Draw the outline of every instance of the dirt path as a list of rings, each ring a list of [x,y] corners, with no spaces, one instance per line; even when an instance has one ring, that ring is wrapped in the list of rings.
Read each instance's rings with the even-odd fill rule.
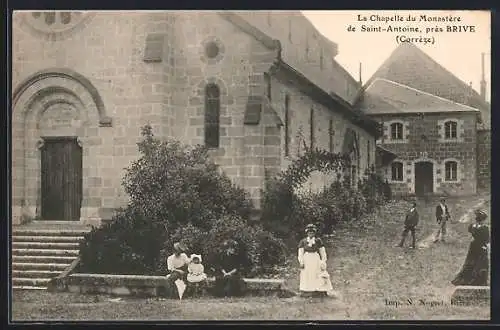
[[[388,205],[375,218],[379,221],[353,235],[348,229],[340,235],[330,252],[332,256],[330,266],[332,274],[335,278],[334,285],[339,292],[341,299],[347,308],[350,319],[363,319],[370,318],[371,309],[376,313],[393,313],[392,317],[398,317],[400,310],[386,306],[386,300],[396,301],[410,298],[418,301],[432,299],[448,303],[454,287],[449,283],[461,266],[470,240],[467,233],[466,226],[475,208],[485,205],[490,197],[478,196],[477,197],[448,199],[448,203],[454,222],[449,224],[447,243],[428,244],[433,241],[433,234],[437,228],[434,217],[435,200],[428,203],[419,203],[419,210],[421,221],[417,235],[424,238],[418,241],[420,249],[395,248],[394,244],[399,241],[405,212],[408,205],[403,202]],[[410,245],[409,236],[405,244]]]

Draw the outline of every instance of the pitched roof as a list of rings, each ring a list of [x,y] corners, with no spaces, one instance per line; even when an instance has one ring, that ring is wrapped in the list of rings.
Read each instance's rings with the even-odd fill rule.
[[[283,36],[285,23],[290,19],[289,15],[279,13],[275,13],[273,19],[277,21],[271,26],[267,24],[265,18],[268,12],[264,11],[220,11],[219,15],[262,42],[267,47],[271,49],[275,49],[275,40],[279,40],[281,45],[280,53],[282,60],[306,77],[317,86],[328,92],[335,94],[351,105],[356,101],[356,97],[361,87],[358,81],[334,59],[338,52],[338,48],[336,43],[323,36],[305,16],[299,12],[293,12],[294,24],[304,29],[309,29],[314,31],[322,47],[324,59],[329,61],[332,65],[330,70],[320,69],[319,66],[312,65],[296,54],[305,51],[305,46],[301,43],[294,44],[290,42]],[[279,24],[281,19],[283,24]]]
[[[389,57],[380,67],[366,83],[367,87],[375,78],[383,78],[395,82],[459,103],[481,110],[483,121],[489,123],[490,113],[490,104],[484,100],[473,88],[461,80],[412,43],[402,43],[393,51]]]
[[[466,105],[457,103],[441,97],[392,81],[385,79],[375,78],[365,90],[364,98],[359,104],[359,109],[367,114],[415,113],[432,113],[447,112],[451,111],[456,112],[477,112],[479,115],[479,110]]]

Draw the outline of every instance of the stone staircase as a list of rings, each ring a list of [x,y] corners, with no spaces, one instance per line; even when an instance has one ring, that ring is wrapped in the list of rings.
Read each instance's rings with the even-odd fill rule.
[[[79,244],[83,237],[90,229],[85,227],[79,228],[52,228],[32,226],[22,226],[18,227],[14,227],[12,233],[12,285],[13,289],[46,290],[49,281],[63,272],[79,255]]]

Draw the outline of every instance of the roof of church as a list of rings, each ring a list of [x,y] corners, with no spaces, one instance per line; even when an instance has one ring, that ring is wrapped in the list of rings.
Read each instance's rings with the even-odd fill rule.
[[[365,88],[365,93],[359,107],[364,112],[368,114],[384,114],[407,113],[428,113],[451,112],[475,112],[479,113],[479,110],[466,105],[457,103],[441,97],[386,79],[376,78]]]
[[[489,123],[490,113],[490,104],[484,100],[473,88],[461,80],[412,43],[403,43],[397,47],[380,67],[367,82],[365,86],[369,86],[376,78],[381,78],[408,86],[424,92],[481,110],[484,123]]]
[[[280,42],[282,60],[306,77],[306,78],[325,91],[336,95],[352,106],[356,100],[357,95],[362,86],[359,82],[350,75],[334,58],[338,52],[338,48],[336,43],[323,36],[305,16],[299,12],[293,12],[294,24],[302,26],[306,29],[315,31],[315,35],[320,39],[323,51],[324,59],[331,63],[331,70],[320,69],[318,65],[313,65],[298,55],[298,52],[305,52],[305,45],[301,43],[293,44],[284,39],[283,34],[284,24],[275,24],[271,26],[266,23],[265,16],[268,12],[238,11],[225,11],[219,13],[222,17],[251,34],[269,48],[275,47],[275,40]],[[283,13],[275,13],[273,19],[277,20],[282,19],[288,19],[290,16]]]

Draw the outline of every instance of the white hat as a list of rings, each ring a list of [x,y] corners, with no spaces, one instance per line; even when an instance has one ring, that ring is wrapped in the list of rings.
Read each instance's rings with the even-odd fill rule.
[[[201,263],[202,259],[201,255],[195,254],[191,254],[190,259],[193,260],[194,258],[198,258],[200,261]]]

